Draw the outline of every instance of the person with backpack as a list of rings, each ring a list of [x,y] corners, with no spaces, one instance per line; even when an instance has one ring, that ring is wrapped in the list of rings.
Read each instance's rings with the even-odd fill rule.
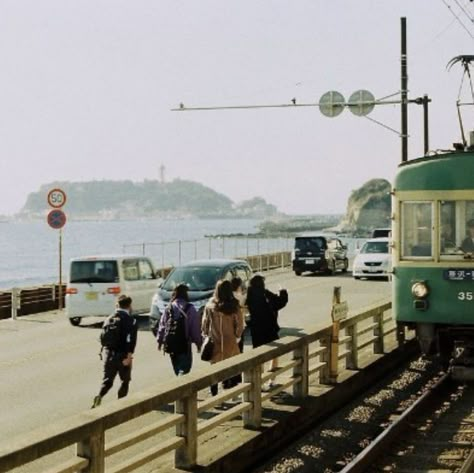
[[[190,372],[192,365],[192,342],[196,345],[198,352],[200,351],[202,342],[200,317],[193,304],[189,303],[188,286],[184,284],[178,284],[172,294],[170,303],[164,312],[160,320],[157,334],[158,350],[162,349],[165,353],[169,354],[174,371],[177,376],[183,375]]]
[[[118,398],[123,398],[128,394],[131,377],[133,354],[136,346],[137,338],[137,321],[132,314],[132,299],[125,295],[121,295],[117,300],[118,309],[106,319],[103,324],[100,339],[102,347],[100,356],[103,361],[103,378],[99,394],[94,397],[92,408],[98,407],[101,403],[102,399],[112,387],[115,377],[119,375],[121,383],[118,393]]]

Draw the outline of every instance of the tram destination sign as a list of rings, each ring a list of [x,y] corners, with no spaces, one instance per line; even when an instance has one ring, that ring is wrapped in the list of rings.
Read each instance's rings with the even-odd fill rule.
[[[474,281],[474,269],[457,268],[448,269],[443,271],[443,277],[445,280],[460,281]]]

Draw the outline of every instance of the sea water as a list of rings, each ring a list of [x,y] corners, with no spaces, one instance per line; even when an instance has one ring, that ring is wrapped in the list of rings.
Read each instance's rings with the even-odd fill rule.
[[[244,256],[292,250],[294,238],[249,238],[245,237],[205,238],[210,235],[246,235],[255,233],[260,220],[250,219],[195,219],[108,221],[68,221],[61,231],[61,278],[64,283],[67,279],[68,263],[71,258],[90,255],[134,254],[150,256],[157,268],[176,265],[195,259],[240,257]],[[15,287],[25,287],[59,282],[60,231],[52,229],[43,221],[20,222],[9,221],[0,223],[0,290]],[[348,238],[341,238],[344,244],[348,245],[349,255],[353,255],[361,241]]]
[[[248,219],[177,219],[172,220],[102,221],[74,221],[66,223],[61,231],[62,249],[62,279],[67,273],[68,262],[71,257],[105,254],[145,254],[153,259],[156,266],[177,264],[193,258],[216,257],[231,257],[236,245],[228,243],[222,252],[222,239],[213,241],[209,245],[209,239],[204,239],[205,235],[230,234],[240,233],[245,234],[254,233],[257,229],[258,220]],[[43,221],[20,222],[8,221],[0,223],[0,288],[5,289],[51,283],[59,281],[59,231],[51,228]],[[237,251],[245,254],[247,247],[240,246]]]

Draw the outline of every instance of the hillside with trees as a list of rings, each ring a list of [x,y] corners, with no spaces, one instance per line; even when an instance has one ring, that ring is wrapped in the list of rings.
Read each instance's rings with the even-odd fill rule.
[[[43,217],[49,209],[46,200],[49,189],[62,188],[68,197],[65,208],[69,217],[76,219],[95,218],[114,219],[147,218],[160,216],[169,217],[237,217],[260,218],[273,216],[278,213],[276,207],[266,203],[264,199],[258,197],[236,204],[227,196],[197,182],[177,179],[170,182],[162,182],[154,180],[146,180],[142,182],[104,180],[84,182],[54,182],[43,185],[38,191],[29,194],[26,202],[18,216],[22,218],[32,218]]]

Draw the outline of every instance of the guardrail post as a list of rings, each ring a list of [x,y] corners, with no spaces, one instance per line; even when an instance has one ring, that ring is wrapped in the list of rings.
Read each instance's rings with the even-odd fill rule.
[[[320,383],[325,384],[330,384],[330,375],[331,353],[330,349],[331,341],[331,336],[328,334],[320,338],[320,346],[325,347],[325,351],[320,355],[321,362],[325,363],[324,367],[320,370]]]
[[[400,346],[404,345],[405,341],[405,327],[401,324],[397,324],[397,332],[396,330],[397,337],[397,341],[399,346]]]
[[[293,396],[299,398],[303,398],[308,396],[309,388],[309,377],[308,373],[309,369],[309,347],[307,342],[303,342],[302,346],[298,348],[293,351],[293,359],[302,361],[302,362],[293,368],[293,378],[301,377],[300,381],[293,385]]]
[[[374,332],[375,337],[377,337],[374,343],[374,354],[383,354],[385,349],[384,338],[384,323],[383,325],[384,312],[380,311],[374,318],[376,324],[377,322],[377,327],[375,327]]]
[[[358,328],[357,323],[352,325],[351,325],[346,328],[347,333],[351,338],[351,355],[348,360],[347,365],[348,369],[356,370],[359,368],[358,355],[359,354],[358,347]]]
[[[18,288],[12,288],[11,291],[11,316],[12,320],[16,320],[17,318],[17,312],[21,307],[20,293],[20,289]]]
[[[340,321],[334,321],[332,325],[331,340],[330,346],[329,363],[329,380],[331,384],[336,384],[338,376],[339,352],[339,343]]]
[[[89,463],[87,467],[83,469],[83,473],[105,473],[105,454],[104,450],[105,440],[105,436],[103,431],[99,431],[80,442],[76,444],[76,450],[77,456],[88,459]]]
[[[249,429],[257,429],[261,427],[262,410],[261,393],[261,387],[262,365],[258,363],[258,365],[244,372],[244,383],[250,383],[250,390],[245,392],[244,393],[244,402],[249,402],[253,405],[250,409],[242,414],[243,418],[243,427]]]
[[[177,425],[176,428],[176,435],[180,437],[184,437],[185,441],[184,446],[180,447],[175,450],[175,467],[185,469],[195,466],[197,459],[197,442],[198,438],[197,429],[197,392],[193,392],[190,396],[184,398],[176,401],[175,406],[175,413],[184,415],[184,422]]]

